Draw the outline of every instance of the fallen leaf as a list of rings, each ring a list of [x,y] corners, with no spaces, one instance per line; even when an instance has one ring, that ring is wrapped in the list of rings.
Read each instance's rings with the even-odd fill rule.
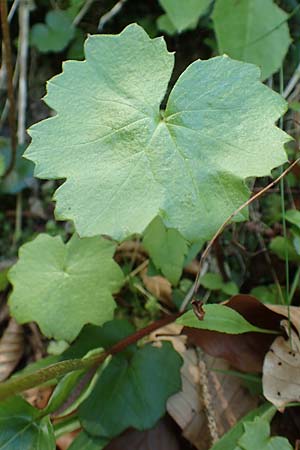
[[[148,338],[158,344],[162,340],[171,341],[174,347],[183,357],[184,363],[181,370],[182,384],[182,391],[170,397],[167,403],[167,411],[182,430],[182,435],[199,450],[207,450],[215,439],[221,436],[249,411],[257,406],[257,398],[250,396],[237,377],[214,371],[214,369],[228,370],[229,364],[224,360],[216,359],[192,349],[186,349],[186,336],[180,334],[182,329],[180,325],[174,323],[155,331]]]
[[[59,450],[67,450],[70,446],[76,437],[78,433],[78,431],[72,431],[74,432],[67,433],[61,436],[56,440],[56,444]]]
[[[5,380],[13,371],[16,367],[20,360],[23,354],[24,350],[24,334],[22,326],[16,323],[15,319],[11,319],[1,338],[0,343],[0,381]]]
[[[170,282],[165,278],[159,275],[151,277],[147,275],[147,268],[141,272],[141,277],[144,284],[147,290],[158,299],[164,303],[170,306],[172,303],[171,297],[172,293],[172,287]]]
[[[274,341],[266,355],[263,366],[263,392],[265,397],[280,410],[282,411],[287,404],[294,401],[300,402],[300,342],[299,335],[292,327],[290,328],[288,321],[284,320],[282,324],[286,332],[287,337],[291,333],[289,338],[282,336],[277,337]]]
[[[246,372],[261,372],[264,358],[274,339],[274,335],[259,333],[248,332],[248,333],[234,335],[220,332],[197,329],[196,328],[184,327],[183,332],[189,339],[192,343],[200,347],[207,353],[212,356],[225,359],[236,369]],[[284,310],[280,313],[272,310],[260,302],[254,296],[240,294],[233,297],[225,304],[236,311],[252,324],[260,328],[276,330],[280,331],[280,323],[284,316]]]

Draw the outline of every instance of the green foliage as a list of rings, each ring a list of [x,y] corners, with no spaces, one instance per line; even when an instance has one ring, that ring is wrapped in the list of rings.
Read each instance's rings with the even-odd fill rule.
[[[0,193],[7,194],[16,194],[29,186],[32,180],[33,172],[33,164],[29,161],[22,158],[25,148],[25,146],[19,146],[17,149],[16,159],[16,163],[11,173],[4,179],[0,180]],[[11,158],[11,150],[10,146],[9,141],[5,139],[0,139],[0,158],[2,169],[0,171],[0,175],[4,173],[7,167],[9,166]]]
[[[33,407],[20,397],[13,397],[0,403],[0,448],[10,450],[55,450],[56,446],[52,426],[48,416],[45,417],[41,416],[41,412]]]
[[[176,323],[183,326],[209,330],[232,334],[241,334],[249,332],[268,332],[268,330],[264,330],[252,325],[248,322],[237,312],[231,308],[223,305],[215,304],[208,304],[203,306],[204,315],[203,321],[198,319],[192,310],[188,311],[176,320]]]
[[[79,410],[79,416],[84,429],[92,435],[102,437],[109,438],[117,435],[130,426],[140,430],[151,428],[164,413],[166,402],[169,396],[179,391],[181,384],[179,369],[182,363],[181,358],[170,343],[164,342],[160,348],[154,347],[149,344],[139,349],[133,349],[131,355],[119,354],[113,357],[98,379],[92,395],[82,404]]]
[[[65,245],[59,237],[51,237],[42,233],[33,241],[21,247],[19,256],[19,260],[9,273],[9,278],[14,288],[9,300],[11,313],[19,323],[25,323],[32,320],[37,322],[45,336],[68,341],[74,340],[79,333],[84,324],[89,323],[100,325],[113,318],[115,304],[112,297],[112,293],[117,292],[123,281],[122,271],[112,258],[116,246],[111,242],[100,237],[81,239],[75,234]]]
[[[174,34],[174,31],[181,32],[187,29],[192,29],[196,27],[199,19],[202,15],[206,13],[210,4],[211,4],[212,0],[185,0],[184,2],[181,0],[158,0],[163,9],[165,10],[166,14],[162,16],[158,19],[158,26],[160,30],[165,31],[170,34]]]
[[[151,257],[157,269],[160,269],[164,275],[168,278],[171,283],[175,285],[177,284],[181,276],[185,258],[188,251],[187,241],[182,237],[178,231],[174,229],[167,229],[164,224],[161,218],[157,216],[146,229],[143,240],[143,244]]]
[[[256,287],[251,290],[250,294],[258,299],[262,302],[268,304],[276,304],[280,303],[281,299],[279,295],[278,289],[276,285],[274,284],[270,284],[272,285],[266,285],[258,286]]]
[[[253,421],[257,417],[261,417],[265,420],[271,420],[274,415],[277,409],[272,405],[268,403],[265,403],[258,408],[251,411],[239,421],[210,449],[213,450],[224,450],[235,449],[239,439],[243,436],[245,430],[244,427],[245,422]],[[258,447],[255,449],[258,450]]]
[[[101,450],[105,448],[109,442],[110,441],[104,438],[99,438],[91,436],[85,432],[83,431],[75,438],[68,450]]]
[[[270,250],[277,255],[280,259],[285,260],[287,254],[289,261],[293,261],[298,262],[300,261],[300,256],[297,252],[294,245],[293,244],[289,238],[281,236],[278,236],[273,239],[272,240],[270,244]]]
[[[181,76],[170,94],[165,112],[160,114],[160,104],[165,94],[173,66],[173,55],[168,52],[162,38],[151,40],[138,25],[130,25],[118,36],[90,36],[85,45],[86,62],[71,61],[64,64],[64,72],[49,82],[46,103],[58,112],[56,116],[31,127],[32,142],[25,155],[36,163],[36,175],[42,178],[67,178],[66,182],[56,191],[56,215],[61,219],[72,219],[81,236],[107,234],[118,240],[143,231],[158,214],[168,228],[175,228],[190,242],[208,240],[229,215],[249,197],[249,191],[245,183],[245,178],[267,175],[272,168],[283,163],[286,158],[283,146],[289,137],[273,124],[285,110],[286,105],[282,98],[260,83],[259,71],[256,67],[220,56],[207,61],[197,61],[190,65]],[[246,216],[241,214],[235,220],[243,220]]]
[[[271,0],[216,0],[215,7],[213,13],[214,28],[216,33],[219,48],[219,52],[228,54],[230,57],[255,64],[261,67],[263,80],[267,78],[279,69],[288,50],[291,40],[287,23],[288,15],[282,10]]]
[[[227,295],[235,295],[239,292],[237,285],[232,281],[228,282],[224,282],[222,277],[220,274],[216,273],[210,273],[208,272],[200,278],[200,284],[205,288],[209,290],[219,290],[226,294]]]
[[[289,442],[286,438],[278,437],[270,437],[270,426],[267,420],[265,420],[257,416],[252,422],[245,422],[244,425],[245,432],[238,441],[238,445],[234,450],[258,450],[256,449],[265,450],[293,450],[293,447],[289,443]]]
[[[300,211],[296,210],[297,209],[287,210],[285,216],[287,221],[294,225],[299,229],[300,229]]]
[[[45,414],[50,414],[55,412],[57,416],[61,415],[66,416],[75,411],[78,407],[90,394],[98,377],[99,377],[102,370],[106,363],[106,362],[100,366],[89,383],[85,382],[87,375],[87,370],[80,370],[68,373],[59,381],[52,394],[44,411]],[[93,350],[87,353],[84,358],[87,358],[94,355],[100,354],[104,351],[101,348],[96,350]],[[82,385],[80,390],[78,393],[78,385]],[[73,399],[70,403],[69,398]]]
[[[45,23],[39,23],[34,25],[31,30],[31,45],[35,46],[42,53],[62,51],[70,42],[73,39],[75,30],[70,15],[66,11],[56,10],[47,13]]]

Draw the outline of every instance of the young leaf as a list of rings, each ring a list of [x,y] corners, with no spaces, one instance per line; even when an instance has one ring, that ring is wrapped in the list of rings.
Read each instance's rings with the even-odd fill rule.
[[[20,397],[14,397],[0,403],[0,448],[10,450],[55,450],[56,446],[52,426],[49,417],[40,418],[41,412],[33,407]]]
[[[294,450],[287,439],[282,437],[270,437],[270,426],[267,420],[262,419],[258,417],[253,421],[244,423],[245,432],[239,440],[236,450],[245,450],[243,449],[252,450]]]
[[[167,228],[176,228],[190,243],[209,239],[229,215],[250,196],[244,180],[250,177],[269,175],[272,168],[285,162],[286,156],[283,146],[289,137],[273,124],[286,109],[286,102],[259,81],[260,73],[258,67],[233,60],[225,56],[192,63],[181,76],[170,94],[165,113],[160,113],[160,106],[166,91],[173,67],[174,56],[167,51],[164,39],[150,39],[139,25],[130,25],[120,34],[115,36],[107,35],[89,36],[85,46],[86,61],[67,61],[63,73],[53,78],[48,84],[47,104],[59,113],[55,116],[31,127],[32,142],[26,152],[26,157],[36,162],[36,175],[41,178],[66,178],[65,183],[55,193],[57,218],[73,220],[80,236],[107,234],[118,240],[135,233],[141,233],[159,213]],[[246,215],[240,214],[235,220],[243,220]]]
[[[84,429],[93,436],[110,437],[116,436],[129,427],[133,427],[140,430],[151,428],[164,413],[166,402],[169,396],[177,392],[180,388],[180,367],[182,363],[181,358],[170,343],[164,343],[160,349],[149,344],[138,350],[131,357],[121,354],[113,357],[100,376],[92,393],[79,409],[79,416]]]
[[[176,320],[176,323],[182,326],[215,331],[232,334],[241,334],[251,332],[272,332],[272,331],[259,328],[251,324],[241,315],[233,309],[227,306],[218,304],[203,305],[204,315],[203,321],[198,319],[192,310],[188,311]]]
[[[68,450],[101,450],[105,448],[109,442],[110,441],[104,438],[99,438],[91,436],[85,432],[83,430],[75,439],[72,443]]]
[[[291,40],[287,23],[288,15],[271,0],[231,0],[216,0],[215,7],[213,13],[214,26],[217,38],[220,53],[226,53],[232,58],[256,64],[261,67],[263,80],[267,78],[279,69],[290,45]]]
[[[32,27],[30,39],[31,41],[31,45],[35,46],[39,51],[44,53],[51,52],[58,52],[63,50],[67,46],[74,36],[75,29],[72,23],[71,18],[66,11],[55,10],[47,13],[45,23],[37,23]]]
[[[189,28],[195,28],[199,19],[207,10],[212,0],[185,0],[183,3],[182,0],[159,0],[159,2],[166,13],[167,17],[177,32],[181,32]]]
[[[33,164],[29,161],[22,158],[25,148],[24,146],[19,146],[17,149],[16,159],[16,163],[14,168],[10,174],[4,179],[0,180],[0,192],[6,194],[16,194],[24,189],[29,187],[32,180],[33,172]],[[0,159],[2,159],[3,164],[3,168],[2,172],[4,172],[8,166],[10,162],[11,156],[11,150],[10,146],[9,141],[0,139]]]
[[[100,325],[113,318],[114,304],[112,293],[117,292],[123,281],[122,271],[112,258],[116,246],[111,242],[99,237],[81,239],[75,234],[65,245],[59,237],[51,237],[45,234],[41,234],[34,240],[22,246],[20,250],[20,259],[9,273],[9,278],[14,288],[9,300],[11,313],[19,323],[25,323],[31,321],[36,321],[45,335],[60,340],[72,341],[76,338],[84,324],[89,323]]]
[[[233,449],[237,450],[236,446],[239,439],[244,433],[244,423],[254,420],[257,417],[261,417],[265,420],[271,420],[276,412],[276,408],[269,403],[265,403],[258,408],[251,411],[247,414],[218,441],[210,450],[226,450]]]
[[[288,210],[285,215],[286,216],[286,220],[293,224],[294,225],[298,228],[300,228],[300,211],[295,209],[290,209],[292,210]]]
[[[156,267],[162,271],[162,272],[174,286],[177,284],[181,276],[182,270],[184,264],[185,256],[188,251],[187,241],[182,237],[178,231],[174,229],[167,229],[160,217],[156,217],[146,229],[143,240],[143,244],[151,257]]]
[[[279,259],[285,260],[286,256],[286,252],[287,253],[289,262],[290,261],[300,262],[300,256],[297,252],[296,248],[288,237],[278,236],[277,236],[271,240],[270,246],[270,250],[277,255]]]

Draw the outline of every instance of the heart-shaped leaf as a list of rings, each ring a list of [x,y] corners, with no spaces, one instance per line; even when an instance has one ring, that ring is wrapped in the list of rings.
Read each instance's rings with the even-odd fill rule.
[[[38,23],[33,26],[31,32],[31,44],[35,46],[39,51],[44,53],[51,52],[58,52],[63,50],[67,46],[74,36],[75,31],[70,15],[65,11],[56,10],[54,11],[50,11],[46,16],[45,24],[41,23]]]
[[[165,342],[159,349],[149,344],[140,349],[134,351],[131,356],[120,354],[114,356],[101,374],[92,393],[79,409],[79,416],[85,430],[94,436],[109,437],[116,436],[129,427],[133,427],[140,430],[151,428],[164,413],[168,397],[178,391],[181,385],[180,374],[181,358],[170,343]]]

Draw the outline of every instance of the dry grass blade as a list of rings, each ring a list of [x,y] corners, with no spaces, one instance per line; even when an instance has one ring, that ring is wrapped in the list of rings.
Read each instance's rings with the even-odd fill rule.
[[[23,329],[20,325],[16,323],[14,319],[11,319],[0,341],[0,381],[6,380],[16,367],[20,360],[23,354],[24,350],[24,334]]]

